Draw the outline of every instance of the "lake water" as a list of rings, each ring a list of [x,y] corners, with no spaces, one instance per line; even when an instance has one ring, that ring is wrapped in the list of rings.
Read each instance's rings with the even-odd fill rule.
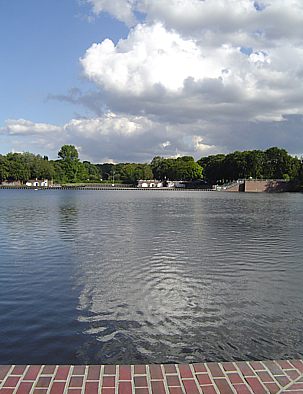
[[[303,355],[303,194],[241,194],[208,192],[132,191],[56,191],[0,190],[0,363],[152,363],[295,358]]]

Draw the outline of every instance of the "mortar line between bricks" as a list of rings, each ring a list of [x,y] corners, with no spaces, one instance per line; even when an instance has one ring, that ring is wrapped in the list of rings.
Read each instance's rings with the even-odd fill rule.
[[[57,365],[55,368],[55,369],[52,375],[51,380],[47,389],[47,393],[45,394],[50,394],[50,389],[54,381],[56,374],[58,370],[59,366]],[[37,381],[38,383],[38,380]]]
[[[247,363],[253,371],[255,374],[255,376],[265,391],[268,391],[267,387],[265,385],[262,381],[259,376],[254,369],[255,368],[252,368],[248,362]],[[272,374],[270,375],[274,377],[274,375]]]
[[[29,394],[33,394],[34,390],[38,380],[40,377],[42,373],[43,369],[46,366],[44,365],[40,365],[40,369],[37,375],[33,381],[33,383]]]
[[[264,363],[265,362],[260,361],[261,363],[264,367],[266,371],[267,372],[269,373],[272,378],[273,376],[274,381],[278,386],[280,390],[283,389],[282,385],[279,383],[271,371],[267,367]]]
[[[68,376],[66,377],[66,381],[64,389],[63,394],[67,394],[68,393],[68,389],[72,374],[72,373],[74,366],[70,366]]]
[[[10,373],[13,369],[15,367],[11,365],[8,371],[4,377],[4,378],[1,384],[0,385],[0,389],[2,388],[6,379],[10,374]]]
[[[238,362],[233,362],[233,364],[238,372],[240,376],[243,380],[246,387],[252,394],[255,394],[252,389],[248,384],[246,380],[244,375],[240,369],[237,363]]]
[[[98,393],[102,393],[103,384],[104,374],[104,365],[101,365],[100,368],[99,380],[99,384]],[[116,385],[116,378],[115,380],[115,387]]]
[[[169,390],[166,380],[166,378],[164,366],[163,364],[160,365],[163,377],[163,382],[164,388],[166,393],[169,394],[170,391]]]
[[[22,375],[19,375],[20,377],[19,381],[14,389],[14,393],[13,391],[14,394],[18,392],[17,391],[20,385],[23,380],[24,376],[25,378],[26,373],[30,367],[30,365],[27,365]]]
[[[214,379],[210,370],[208,366],[208,363],[206,363],[204,364],[207,371],[209,377],[211,381],[215,391],[219,394],[220,394],[220,392],[216,384],[215,383]],[[203,386],[202,389],[203,391]]]
[[[88,372],[88,366],[85,366],[84,374],[83,379],[82,387],[81,392],[81,394],[85,394],[85,389],[87,380]]]
[[[285,390],[286,390],[294,384],[296,384],[303,376],[303,374],[302,374],[299,376],[294,380],[280,390],[279,391],[277,394],[283,393],[284,391]]]
[[[146,365],[146,373],[147,383],[150,394],[152,394],[151,379],[149,367],[149,365]]]
[[[190,368],[193,375],[193,377],[197,387],[200,394],[203,394],[201,387],[196,376],[196,375],[193,364],[190,364],[189,367]]]
[[[181,385],[181,389],[183,393],[186,393],[185,388],[183,384],[182,378],[181,377],[181,373],[180,373],[178,364],[174,364],[177,372],[177,375],[179,379]]]
[[[235,394],[237,394],[237,393],[233,385],[228,377],[227,373],[224,369],[222,364],[220,363],[218,363],[218,364],[222,371],[224,376],[224,378],[220,378],[223,379],[225,379],[228,383],[229,386]],[[217,379],[221,379],[218,377],[219,378],[215,378]]]
[[[131,365],[130,367],[131,369],[131,373],[130,371],[131,375],[132,393],[135,394],[135,389],[134,374],[134,365]]]

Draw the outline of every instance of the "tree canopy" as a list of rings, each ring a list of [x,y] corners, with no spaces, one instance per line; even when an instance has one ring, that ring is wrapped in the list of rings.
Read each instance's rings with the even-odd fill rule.
[[[146,163],[114,163],[93,164],[88,161],[80,162],[77,148],[73,145],[63,145],[58,152],[58,160],[48,160],[47,156],[36,155],[31,153],[9,153],[5,155],[0,155],[0,182],[7,181],[18,181],[25,182],[30,179],[51,179],[56,183],[97,182],[126,183],[135,185],[139,179],[177,180],[188,181],[198,181],[202,179],[209,184],[223,183],[243,178],[296,180],[298,184],[303,184],[303,176],[302,159],[289,155],[285,149],[274,147],[265,150],[237,151],[227,154],[220,154],[203,157],[196,162],[193,157],[189,156],[174,158],[154,157],[150,164]]]

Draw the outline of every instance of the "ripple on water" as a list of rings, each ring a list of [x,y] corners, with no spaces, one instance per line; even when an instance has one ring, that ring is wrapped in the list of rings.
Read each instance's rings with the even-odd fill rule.
[[[50,363],[106,362],[111,363],[136,362],[174,362],[296,357],[303,354],[302,314],[303,297],[301,286],[303,275],[301,238],[303,212],[302,197],[297,195],[234,195],[211,193],[187,193],[86,192],[52,191],[39,194],[9,192],[0,192],[0,362],[44,363],[46,354]]]

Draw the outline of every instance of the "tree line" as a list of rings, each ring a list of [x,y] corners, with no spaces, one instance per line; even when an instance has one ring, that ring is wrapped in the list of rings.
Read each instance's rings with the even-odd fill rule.
[[[273,147],[263,151],[259,150],[239,151],[227,154],[210,155],[195,161],[193,157],[189,156],[174,158],[164,158],[156,155],[150,163],[113,163],[93,164],[88,161],[81,162],[76,147],[72,145],[63,145],[59,151],[57,160],[49,160],[47,156],[36,155],[31,153],[9,153],[5,155],[0,155],[0,182],[7,181],[19,181],[23,183],[30,179],[48,179],[60,184],[71,183],[98,183],[103,182],[136,184],[139,179],[177,180],[190,181],[201,181],[209,185],[229,182],[234,180],[247,178],[262,179],[279,179],[303,181],[303,175],[302,159],[289,155],[285,149]]]

